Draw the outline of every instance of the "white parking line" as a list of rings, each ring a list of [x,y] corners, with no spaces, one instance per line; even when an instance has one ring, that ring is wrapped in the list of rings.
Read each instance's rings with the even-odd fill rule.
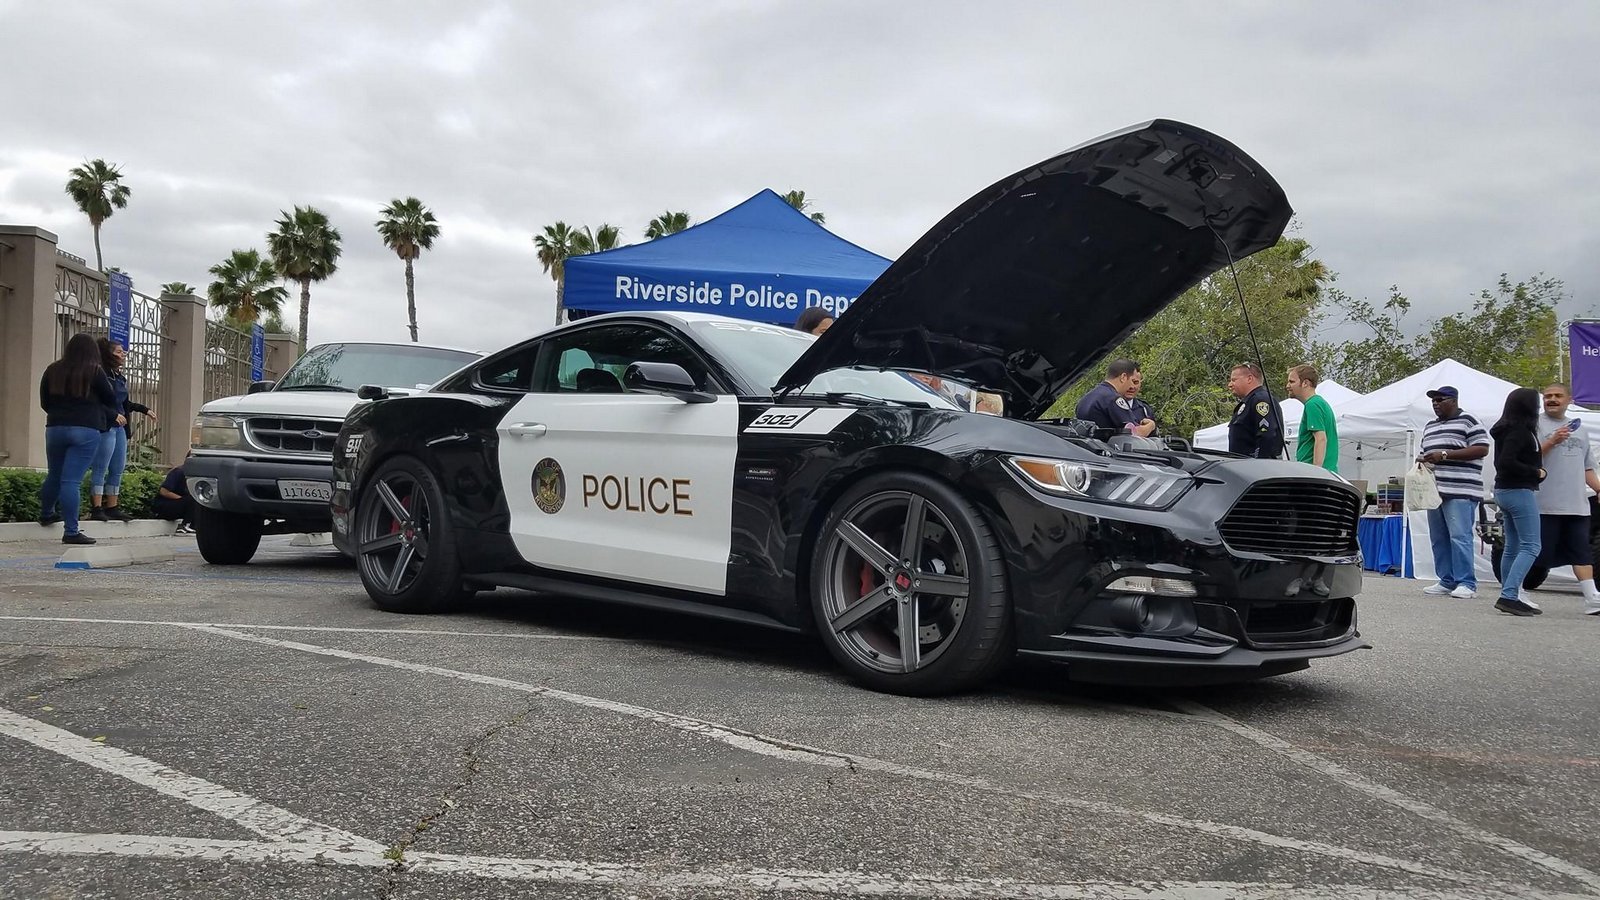
[[[402,866],[413,873],[564,884],[602,885],[701,896],[710,891],[806,892],[848,897],[926,897],[941,900],[1220,900],[1263,897],[1272,900],[1484,900],[1488,898],[1538,898],[1542,900],[1593,900],[1584,895],[1557,894],[1500,886],[1480,885],[1468,891],[1390,890],[1354,885],[1329,885],[1309,888],[1275,883],[1152,881],[1119,883],[1101,881],[1054,884],[996,879],[974,879],[839,871],[827,872],[781,869],[738,870],[727,868],[673,870],[616,863],[474,856],[438,853],[407,853]],[[265,862],[347,866],[374,869],[395,867],[395,863],[376,851],[277,843],[140,835],[55,832],[0,831],[0,853],[38,853],[234,862]]]
[[[241,641],[444,677],[530,694],[646,720],[714,740],[742,750],[802,764],[868,770],[913,779],[961,786],[978,791],[1140,821],[1213,837],[1234,839],[1280,849],[1406,872],[1413,875],[1464,883],[1477,883],[1481,877],[1351,848],[1271,834],[1247,828],[1141,810],[1052,793],[1013,789],[980,777],[934,771],[863,756],[821,749],[709,722],[619,702],[506,679],[383,657],[260,636],[197,624],[193,630]]]
[[[216,815],[272,840],[306,843],[322,848],[340,846],[382,851],[382,846],[353,834],[321,824],[240,793],[178,771],[132,753],[103,744],[0,707],[0,735],[9,736],[133,782]]]
[[[473,631],[331,626],[284,625],[245,623],[217,623],[97,618],[0,615],[0,621],[27,621],[47,623],[110,624],[152,626],[170,626],[190,628],[207,627],[264,630],[371,634],[391,634],[466,637],[488,637],[599,642],[637,642],[622,638],[529,632]]]
[[[1583,867],[1468,823],[1439,808],[1372,781],[1334,762],[1201,704],[1173,697],[1170,702],[1179,709],[1217,727],[1251,741],[1311,770],[1334,780],[1353,790],[1446,827],[1471,840],[1494,848],[1537,866],[1573,879],[1596,891],[1600,891],[1600,875]]]

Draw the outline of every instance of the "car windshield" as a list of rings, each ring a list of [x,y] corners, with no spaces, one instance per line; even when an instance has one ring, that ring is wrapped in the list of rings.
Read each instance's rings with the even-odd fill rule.
[[[844,393],[893,401],[924,404],[937,408],[1003,414],[1003,402],[998,395],[975,390],[967,385],[926,373],[870,368],[838,368],[821,373],[798,392],[804,394]],[[770,389],[817,338],[789,328],[761,323],[720,320],[697,320],[690,324],[696,336],[755,383]]]
[[[315,347],[295,363],[278,383],[274,390],[335,390],[354,391],[365,383],[389,387],[411,387],[431,384],[479,357],[471,352],[435,348],[381,344],[328,344]]]

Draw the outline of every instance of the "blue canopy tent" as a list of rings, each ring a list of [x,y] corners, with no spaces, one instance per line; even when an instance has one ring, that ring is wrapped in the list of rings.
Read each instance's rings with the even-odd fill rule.
[[[768,189],[714,218],[673,235],[649,242],[566,259],[564,303],[574,314],[661,309],[712,313],[789,326],[808,306],[820,306],[837,316],[892,262],[833,235]]]

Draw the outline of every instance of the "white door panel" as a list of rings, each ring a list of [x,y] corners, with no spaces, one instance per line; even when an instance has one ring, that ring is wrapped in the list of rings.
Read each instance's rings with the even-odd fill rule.
[[[738,403],[732,396],[697,404],[652,394],[534,393],[525,396],[507,413],[500,427],[499,457],[514,544],[526,561],[545,568],[725,595],[731,532],[732,480],[737,445]]]

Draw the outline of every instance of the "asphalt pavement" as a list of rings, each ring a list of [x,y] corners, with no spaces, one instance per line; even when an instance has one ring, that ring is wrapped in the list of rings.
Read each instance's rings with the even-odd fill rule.
[[[811,638],[504,589],[450,615],[402,616],[376,611],[339,555],[270,537],[251,566],[208,567],[186,537],[155,539],[177,553],[174,562],[89,572],[56,569],[57,543],[0,544],[0,898],[572,897],[1323,898],[1600,897],[1600,618],[1583,616],[1577,594],[1537,593],[1548,614],[1520,619],[1495,613],[1491,591],[1472,601],[1421,596],[1420,583],[1370,576],[1360,604],[1362,631],[1376,649],[1318,662],[1309,671],[1236,687],[1151,691],[1076,685],[1061,668],[1021,664],[984,691],[930,701],[875,694],[850,684]]]

